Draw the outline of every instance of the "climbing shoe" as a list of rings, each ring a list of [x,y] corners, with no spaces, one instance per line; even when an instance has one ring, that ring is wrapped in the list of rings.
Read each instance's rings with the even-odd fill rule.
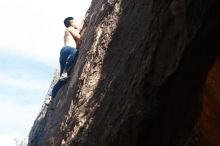
[[[51,105],[52,101],[52,97],[50,96],[48,96],[45,102],[45,103],[47,106]]]
[[[62,74],[59,79],[61,81],[65,81],[70,78],[67,73],[62,73]]]

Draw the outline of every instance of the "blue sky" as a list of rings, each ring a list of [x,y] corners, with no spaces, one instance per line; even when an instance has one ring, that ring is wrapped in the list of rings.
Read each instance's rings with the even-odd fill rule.
[[[82,20],[92,0],[82,0],[78,1],[72,0],[16,0],[0,0],[0,16],[1,20],[0,27],[0,101],[0,137],[1,145],[8,146],[15,146],[14,138],[21,139],[28,138],[28,134],[41,107],[53,76],[55,69],[58,64],[59,52],[63,44],[63,33],[65,28],[63,24],[63,20],[65,17],[72,16],[79,22]]]

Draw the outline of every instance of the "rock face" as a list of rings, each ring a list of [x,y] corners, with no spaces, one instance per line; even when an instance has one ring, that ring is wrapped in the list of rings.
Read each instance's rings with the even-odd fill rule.
[[[203,110],[201,115],[200,124],[199,134],[199,138],[201,142],[202,146],[219,146],[220,144],[220,56],[214,66],[209,73],[208,76],[204,89]]]
[[[29,136],[29,146],[65,146],[69,145],[74,146],[195,146],[199,143],[197,135],[201,109],[202,109],[202,98],[201,94],[208,72],[212,67],[219,55],[220,41],[219,37],[220,31],[220,24],[219,20],[220,4],[219,0],[171,0],[167,1],[157,0],[93,0],[85,18],[82,43],[79,49],[79,56],[71,76],[71,80],[62,87],[55,99],[55,110],[49,110],[43,106],[42,111],[36,120]]]

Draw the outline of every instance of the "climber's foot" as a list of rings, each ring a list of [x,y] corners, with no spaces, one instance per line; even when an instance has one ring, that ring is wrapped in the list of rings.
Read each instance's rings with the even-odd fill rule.
[[[52,100],[48,106],[47,104],[48,109],[50,110],[54,110],[55,109],[53,103],[53,102]]]
[[[45,101],[45,103],[47,106],[51,105],[52,101],[52,97],[50,96],[49,95]]]
[[[65,73],[62,73],[62,74],[59,79],[61,81],[65,81],[69,79],[71,77],[67,75],[69,74]]]

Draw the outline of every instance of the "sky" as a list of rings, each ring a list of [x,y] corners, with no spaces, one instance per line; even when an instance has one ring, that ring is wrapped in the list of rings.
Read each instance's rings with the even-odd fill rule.
[[[28,134],[32,126],[34,121],[40,110],[57,66],[59,57],[59,52],[63,45],[64,26],[63,23],[64,18],[71,16],[75,18],[80,23],[83,19],[87,10],[90,6],[91,0],[42,0],[0,0],[0,16],[1,20],[0,27],[0,137],[1,145],[8,146],[15,146],[15,139],[21,140],[25,138],[28,139]]]

